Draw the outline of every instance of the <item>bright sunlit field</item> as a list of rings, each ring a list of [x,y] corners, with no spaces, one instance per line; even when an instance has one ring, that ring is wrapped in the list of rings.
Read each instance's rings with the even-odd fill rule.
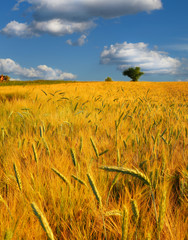
[[[146,83],[105,82],[101,83],[72,83],[51,85],[27,86],[12,86],[0,87],[0,239],[71,239],[75,240],[120,239],[151,239],[184,240],[188,239],[188,96],[188,83]]]

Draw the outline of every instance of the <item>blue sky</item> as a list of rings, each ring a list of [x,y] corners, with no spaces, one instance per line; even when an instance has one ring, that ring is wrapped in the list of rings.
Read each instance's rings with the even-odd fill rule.
[[[179,1],[175,0],[67,0],[1,0],[0,5],[1,12],[0,17],[0,74],[10,75],[12,79],[30,80],[39,79],[59,79],[85,81],[103,81],[108,75],[116,81],[130,81],[127,77],[122,76],[122,72],[125,68],[140,66],[145,73],[140,80],[143,81],[188,81],[188,0],[183,0]]]

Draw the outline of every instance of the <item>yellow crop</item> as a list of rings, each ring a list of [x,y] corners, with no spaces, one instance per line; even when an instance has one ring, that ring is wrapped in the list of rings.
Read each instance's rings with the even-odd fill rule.
[[[99,83],[68,83],[67,84],[0,87],[0,195],[3,200],[0,201],[0,239],[7,239],[9,235],[16,239],[46,239],[46,236],[56,239],[78,240],[91,239],[145,239],[149,236],[153,239],[179,240],[188,238],[188,119],[188,83],[143,83],[107,82]],[[131,202],[134,198],[139,213],[135,222]],[[41,214],[36,213],[32,203],[36,204],[45,217],[41,218]],[[48,227],[43,227],[43,221]],[[92,172],[92,181],[89,177]],[[114,169],[119,171],[107,171]],[[50,229],[48,235],[46,229]]]

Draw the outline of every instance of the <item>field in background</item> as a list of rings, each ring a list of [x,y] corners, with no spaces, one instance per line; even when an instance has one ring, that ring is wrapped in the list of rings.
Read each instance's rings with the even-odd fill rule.
[[[35,85],[44,85],[48,84],[47,85],[51,84],[55,85],[53,84],[69,83],[73,83],[76,81],[72,81],[56,80],[37,80],[33,81],[12,81],[4,82],[0,82],[0,86],[20,86]]]
[[[155,239],[182,240],[188,239],[188,109],[188,83],[104,83],[72,83],[53,85],[18,86],[0,87],[0,239],[76,239],[81,240],[88,239]]]

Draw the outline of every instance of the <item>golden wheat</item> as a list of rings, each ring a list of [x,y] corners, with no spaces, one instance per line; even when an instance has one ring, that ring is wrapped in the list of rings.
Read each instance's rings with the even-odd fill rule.
[[[188,190],[187,166],[188,150],[187,103],[188,91],[187,83],[136,83],[114,82],[110,84],[92,82],[94,83],[71,83],[52,85],[42,85],[0,87],[0,100],[1,104],[0,113],[0,193],[1,197],[0,220],[0,239],[5,239],[10,237],[22,239],[39,239],[44,238],[46,233],[40,227],[36,232],[37,226],[36,217],[31,212],[30,202],[41,202],[41,206],[53,231],[53,238],[58,239],[122,239],[155,239],[156,237],[167,240],[179,240],[187,238],[187,208]],[[138,207],[133,214],[130,198],[134,200]],[[163,197],[164,187],[166,193]]]
[[[32,204],[31,202],[31,206],[32,208],[34,213],[38,219],[42,227],[46,233],[47,236],[49,240],[54,240],[54,236],[52,231],[47,220],[45,216],[41,211],[37,205],[37,204],[33,202]]]

